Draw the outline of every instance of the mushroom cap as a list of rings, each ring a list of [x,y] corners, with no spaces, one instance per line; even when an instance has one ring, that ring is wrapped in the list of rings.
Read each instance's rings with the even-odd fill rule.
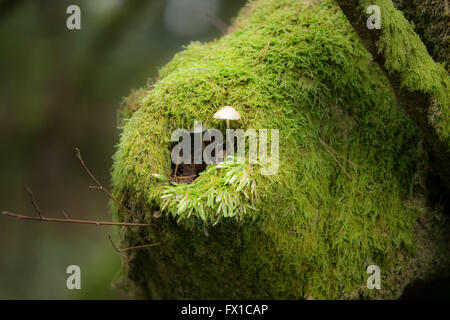
[[[217,119],[226,120],[238,120],[240,119],[240,115],[239,112],[232,107],[230,106],[224,106],[216,112],[213,116],[213,118]]]

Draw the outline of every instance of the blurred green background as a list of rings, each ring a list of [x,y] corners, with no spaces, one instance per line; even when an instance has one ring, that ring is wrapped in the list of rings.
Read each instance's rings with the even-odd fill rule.
[[[91,183],[75,157],[74,147],[79,147],[88,166],[104,184],[108,185],[112,158],[119,135],[117,127],[117,111],[123,97],[129,94],[131,89],[145,86],[156,77],[158,68],[170,60],[172,56],[191,41],[208,41],[220,36],[246,0],[86,0],[82,1],[26,0],[0,0],[0,209],[27,215],[35,215],[28,196],[23,190],[24,184],[30,187],[46,216],[62,218],[62,209],[72,218],[111,221],[107,198],[100,191],[87,189]],[[55,224],[19,220],[0,216],[0,299],[128,299],[127,293],[111,285],[120,278],[120,254],[113,249],[108,240],[108,234],[117,240],[118,227],[99,227],[87,225]],[[66,7],[76,3],[81,9],[81,30],[68,30],[66,26]],[[73,264],[81,267],[81,290],[67,290],[66,285],[66,268]]]

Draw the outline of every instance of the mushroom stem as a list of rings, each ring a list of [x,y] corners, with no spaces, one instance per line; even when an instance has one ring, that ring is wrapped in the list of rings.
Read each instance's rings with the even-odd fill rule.
[[[240,115],[233,107],[229,106],[224,106],[226,107],[223,107],[214,114],[213,117],[215,119],[226,120],[227,129],[230,129],[230,120],[238,120],[240,119]]]

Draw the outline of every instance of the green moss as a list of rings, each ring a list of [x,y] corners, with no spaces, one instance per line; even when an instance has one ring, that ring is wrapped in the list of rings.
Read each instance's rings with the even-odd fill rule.
[[[378,43],[378,49],[386,57],[385,66],[390,73],[398,72],[400,74],[402,85],[412,92],[419,92],[430,95],[433,100],[432,107],[427,110],[429,123],[436,131],[441,139],[446,142],[450,149],[450,79],[447,72],[442,65],[434,61],[428,52],[426,47],[418,35],[414,32],[414,26],[406,19],[401,11],[395,8],[392,0],[361,0],[359,2],[363,11],[370,5],[377,5],[381,8],[382,23],[380,40]]]
[[[450,7],[447,0],[395,0],[394,2],[410,21],[414,22],[415,27],[415,31],[419,34],[426,45],[430,53],[435,59],[446,67],[449,65],[450,59],[450,45],[449,41],[450,25]]]
[[[254,167],[229,161],[209,167],[206,171],[202,172],[198,178],[191,184],[179,183],[168,184],[164,186],[160,196],[162,200],[161,211],[170,213],[177,218],[178,223],[192,222],[196,218],[208,224],[216,225],[225,218],[230,218],[235,217],[240,220],[248,216],[249,211],[255,211],[253,203],[257,196],[256,191],[256,180],[251,177],[255,174]]]
[[[325,298],[396,297],[410,280],[424,276],[443,263],[439,260],[440,242],[416,235],[417,220],[428,217],[420,199],[420,190],[415,183],[418,135],[415,126],[397,107],[394,95],[383,73],[376,64],[370,63],[371,57],[334,1],[253,0],[241,12],[230,34],[207,44],[192,43],[159,72],[161,78],[151,91],[141,91],[131,100],[140,102],[125,123],[114,161],[112,178],[115,196],[147,220],[155,222],[156,228],[122,229],[122,245],[129,246],[161,241],[160,246],[128,252],[124,259],[124,276],[148,298]],[[171,173],[170,134],[177,128],[192,128],[195,120],[201,120],[206,127],[221,127],[212,116],[222,105],[231,105],[239,111],[242,119],[235,125],[243,129],[280,129],[280,162],[278,175],[262,176],[254,165],[211,165],[192,185],[173,185],[155,178],[155,174],[168,177]],[[383,291],[366,290],[366,266],[376,264],[382,269]],[[434,265],[421,264],[421,268],[408,268],[415,261],[427,261],[436,257]],[[121,221],[134,218],[115,208]],[[424,247],[436,249],[416,251]]]

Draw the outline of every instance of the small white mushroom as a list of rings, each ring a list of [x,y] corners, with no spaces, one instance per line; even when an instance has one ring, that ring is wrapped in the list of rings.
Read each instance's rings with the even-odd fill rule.
[[[213,116],[213,118],[222,120],[226,120],[227,128],[228,130],[230,127],[230,120],[238,120],[241,118],[239,112],[232,107],[230,106],[224,106],[216,112]]]

